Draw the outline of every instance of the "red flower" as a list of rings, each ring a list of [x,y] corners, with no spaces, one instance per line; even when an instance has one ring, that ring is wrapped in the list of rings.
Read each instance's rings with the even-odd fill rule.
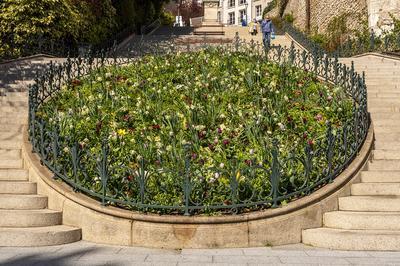
[[[71,83],[74,87],[77,86],[81,85],[82,83],[80,80],[76,79],[75,79],[71,81]]]
[[[151,127],[155,130],[159,130],[160,129],[160,125],[158,124],[156,124]]]
[[[224,139],[223,142],[223,143],[226,147],[230,142],[228,139]]]

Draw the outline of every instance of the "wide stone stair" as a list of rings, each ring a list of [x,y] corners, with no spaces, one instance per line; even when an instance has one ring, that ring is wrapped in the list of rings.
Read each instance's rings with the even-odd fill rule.
[[[323,228],[310,229],[302,231],[303,243],[314,246],[328,248],[346,250],[400,250],[400,77],[400,60],[394,60],[370,55],[354,59],[355,67],[358,72],[365,71],[368,94],[368,102],[375,134],[375,144],[371,160],[367,164],[366,169],[358,174],[361,182],[351,186],[350,196],[339,198],[337,211],[325,213],[323,219]],[[350,64],[351,59],[344,59],[343,63]]]
[[[29,181],[29,173],[24,168],[21,152],[23,137],[23,127],[27,124],[28,108],[27,84],[29,84],[35,72],[41,70],[43,65],[49,62],[49,59],[36,60],[18,62],[0,65],[0,115],[0,240],[0,246],[35,246],[58,245],[77,241],[81,239],[81,230],[73,227],[62,225],[62,212],[47,209],[48,197],[41,195],[37,195],[37,184]]]

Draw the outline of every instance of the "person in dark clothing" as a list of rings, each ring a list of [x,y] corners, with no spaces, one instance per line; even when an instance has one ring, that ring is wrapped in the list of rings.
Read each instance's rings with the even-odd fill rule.
[[[263,42],[266,49],[269,49],[271,45],[271,33],[272,35],[274,31],[273,29],[273,25],[271,20],[268,15],[265,15],[263,20],[261,23],[261,28],[263,36]]]

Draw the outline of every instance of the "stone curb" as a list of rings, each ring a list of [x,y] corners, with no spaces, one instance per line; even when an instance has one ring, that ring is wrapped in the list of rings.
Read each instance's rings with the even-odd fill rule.
[[[24,140],[22,146],[22,155],[26,165],[29,165],[33,171],[37,172],[42,180],[51,188],[68,199],[86,208],[108,215],[131,220],[155,223],[182,224],[222,224],[246,222],[275,217],[291,213],[310,206],[330,196],[342,188],[353,179],[362,168],[368,159],[372,149],[374,136],[372,123],[365,141],[358,155],[344,171],[331,183],[321,188],[310,195],[289,203],[288,205],[274,209],[270,209],[242,214],[236,215],[223,215],[214,217],[196,216],[190,216],[188,217],[182,216],[143,214],[110,206],[103,206],[97,201],[83,194],[74,192],[72,188],[65,183],[53,179],[53,174],[45,167],[41,165],[39,157],[31,152],[32,148],[31,144],[28,139],[28,132],[26,128],[24,130]]]
[[[58,58],[56,57],[51,55],[45,54],[38,54],[34,55],[25,57],[18,58],[16,59],[8,60],[1,62],[0,63],[0,67],[1,65],[5,65],[7,64],[19,62],[19,61],[30,60],[43,57],[48,58]]]

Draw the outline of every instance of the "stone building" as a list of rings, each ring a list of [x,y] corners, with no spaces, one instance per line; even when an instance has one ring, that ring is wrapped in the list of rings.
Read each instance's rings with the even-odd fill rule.
[[[248,21],[255,19],[259,20],[262,19],[262,14],[264,9],[271,0],[220,0],[219,10],[218,14],[218,18],[221,23],[225,25],[241,25],[243,20]]]

